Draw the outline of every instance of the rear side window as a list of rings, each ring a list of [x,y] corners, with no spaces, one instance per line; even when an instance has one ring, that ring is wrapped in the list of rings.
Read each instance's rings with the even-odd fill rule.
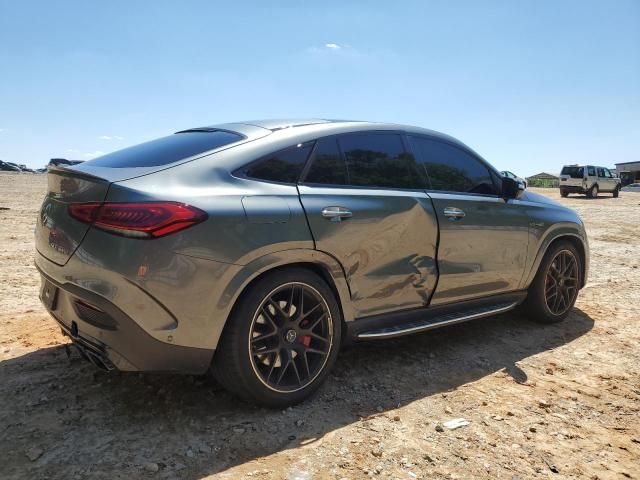
[[[410,137],[410,142],[418,160],[425,168],[432,190],[493,195],[499,194],[487,166],[470,154],[454,146],[442,142],[421,137]]]
[[[412,189],[425,188],[424,183],[419,173],[413,156],[405,151],[400,134],[375,134],[350,134],[339,137],[339,143],[346,160],[349,177],[349,184],[355,186]]]
[[[595,167],[591,166],[588,166],[588,175],[591,176],[595,176],[596,174]]]
[[[584,170],[583,167],[571,166],[564,166],[561,172],[562,175],[567,175],[571,177],[572,178],[583,178],[584,174]]]
[[[167,165],[241,140],[245,137],[235,133],[224,131],[193,131],[178,133],[127,148],[108,154],[87,162],[91,166],[116,168],[149,167]]]
[[[297,183],[313,145],[313,143],[306,143],[276,152],[252,163],[242,170],[245,176],[254,179],[285,183]]]
[[[304,179],[304,183],[310,183],[336,185],[348,185],[348,178],[346,166],[338,148],[337,141],[335,137],[321,139],[317,141],[311,165]]]

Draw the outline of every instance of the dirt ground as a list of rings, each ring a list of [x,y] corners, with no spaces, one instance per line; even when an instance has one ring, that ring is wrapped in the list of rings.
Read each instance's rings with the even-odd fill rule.
[[[39,277],[33,265],[33,227],[46,184],[45,175],[0,174],[0,478],[112,479],[117,478],[250,479],[469,478],[640,478],[640,255],[640,194],[628,193],[615,200],[608,195],[592,201],[581,197],[561,199],[557,190],[538,190],[577,210],[587,225],[591,247],[591,274],[572,314],[563,324],[541,327],[512,313],[408,338],[354,347],[343,352],[330,379],[311,400],[285,411],[272,411],[241,403],[204,379],[185,376],[104,373],[78,358],[66,359],[65,339],[38,301]],[[462,416],[471,423],[458,429],[440,431],[440,423]]]

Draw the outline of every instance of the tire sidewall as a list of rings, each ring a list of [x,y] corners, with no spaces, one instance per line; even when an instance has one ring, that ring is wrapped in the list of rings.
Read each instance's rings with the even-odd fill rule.
[[[315,274],[304,269],[289,269],[269,274],[255,284],[247,294],[240,300],[242,304],[233,315],[232,321],[238,330],[237,339],[246,340],[239,345],[234,346],[240,350],[238,357],[240,370],[244,373],[243,381],[245,388],[257,402],[267,406],[280,407],[298,403],[313,393],[323,383],[333,366],[338,355],[341,339],[341,314],[334,294],[325,281]],[[297,282],[310,285],[322,296],[330,311],[333,331],[333,339],[329,356],[321,372],[310,384],[299,390],[292,392],[275,392],[262,383],[254,369],[247,341],[256,311],[267,295],[280,286],[292,282]]]
[[[535,316],[534,320],[544,323],[555,323],[564,320],[570,313],[574,307],[578,295],[577,293],[569,308],[564,312],[558,315],[554,314],[547,305],[545,295],[545,280],[546,274],[551,264],[557,255],[562,251],[566,250],[571,252],[576,259],[578,272],[578,283],[581,280],[583,269],[582,260],[576,248],[570,242],[562,241],[550,247],[546,253],[541,263],[533,283],[529,292],[529,304],[533,308],[531,313]],[[580,288],[578,287],[578,293]]]

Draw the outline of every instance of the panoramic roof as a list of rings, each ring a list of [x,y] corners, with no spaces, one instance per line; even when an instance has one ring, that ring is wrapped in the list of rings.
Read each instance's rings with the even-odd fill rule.
[[[291,127],[327,123],[333,122],[332,120],[320,119],[264,119],[262,120],[254,120],[235,122],[233,123],[239,123],[256,126],[271,130],[278,130]]]

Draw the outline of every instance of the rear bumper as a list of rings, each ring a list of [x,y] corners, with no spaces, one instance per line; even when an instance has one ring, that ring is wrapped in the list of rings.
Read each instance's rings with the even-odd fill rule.
[[[151,336],[132,319],[112,303],[103,297],[70,283],[61,284],[40,271],[44,287],[51,287],[48,294],[54,298],[41,299],[51,315],[60,325],[63,332],[72,339],[83,355],[95,364],[108,370],[187,373],[200,374],[207,370],[213,356],[214,350],[176,345],[160,341]]]

